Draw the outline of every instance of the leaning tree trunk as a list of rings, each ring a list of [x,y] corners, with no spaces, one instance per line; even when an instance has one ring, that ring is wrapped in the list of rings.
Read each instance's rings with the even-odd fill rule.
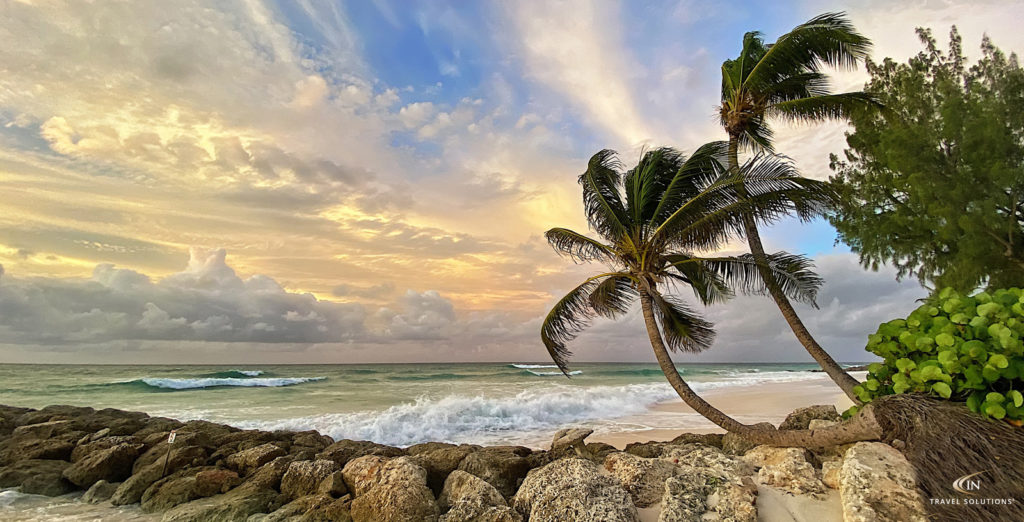
[[[657,360],[669,383],[685,403],[707,419],[726,430],[737,434],[755,443],[780,446],[813,448],[830,446],[860,441],[880,439],[883,433],[880,425],[872,413],[870,406],[863,408],[859,414],[851,419],[840,424],[823,429],[809,430],[770,430],[749,426],[741,423],[710,404],[692,390],[680,375],[665,346],[655,317],[650,295],[645,291],[641,291],[640,300],[647,330]]]
[[[769,268],[766,254],[754,219],[749,214],[744,216],[744,228],[751,252],[765,285],[797,339],[812,357],[830,377],[855,404],[861,403],[853,389],[860,383],[841,367],[816,341],[803,323]],[[738,149],[738,140],[731,136],[729,144],[729,161],[732,172],[739,172]]]

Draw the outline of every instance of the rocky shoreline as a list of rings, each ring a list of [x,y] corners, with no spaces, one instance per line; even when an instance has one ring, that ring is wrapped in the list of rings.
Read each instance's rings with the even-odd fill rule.
[[[586,443],[589,429],[560,430],[547,451],[517,446],[458,445],[432,442],[401,448],[364,441],[338,440],[313,431],[297,432],[245,430],[203,421],[181,422],[137,412],[54,405],[39,410],[0,405],[0,488],[18,488],[22,493],[56,496],[84,490],[81,502],[119,506],[138,504],[145,513],[161,513],[164,522],[197,521],[412,521],[477,522],[629,521],[758,520],[759,497],[813,502],[837,497],[843,521],[927,520],[911,466],[898,451],[883,443],[862,443],[815,453],[795,448],[756,447],[733,434],[684,434],[669,442],[633,443],[621,451],[604,443]],[[817,406],[794,411],[779,428],[814,428],[839,420],[834,406]]]

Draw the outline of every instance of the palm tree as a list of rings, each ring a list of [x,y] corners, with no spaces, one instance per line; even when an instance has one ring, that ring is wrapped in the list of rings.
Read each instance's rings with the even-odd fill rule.
[[[830,94],[827,77],[821,70],[824,66],[853,67],[866,56],[870,48],[870,40],[856,32],[843,13],[826,13],[799,25],[772,44],[765,44],[758,32],[745,33],[739,58],[725,61],[722,66],[721,123],[729,135],[728,162],[730,169],[739,169],[739,147],[772,151],[772,131],[768,124],[770,118],[806,123],[846,117],[852,110],[877,105],[871,96],[862,92]],[[782,288],[771,276],[770,257],[765,252],[753,215],[743,218],[742,228],[766,287],[799,341],[822,368],[853,401],[859,403],[853,388],[859,383],[843,369],[817,342],[802,322]],[[823,185],[814,185],[811,190],[825,190]],[[826,197],[825,193],[806,197]]]
[[[696,352],[709,348],[714,338],[714,328],[674,293],[688,287],[702,304],[724,301],[736,291],[759,294],[767,290],[760,274],[763,267],[787,297],[812,303],[821,281],[810,269],[808,259],[784,253],[768,254],[762,267],[750,255],[701,257],[697,252],[716,250],[742,229],[746,217],[763,222],[795,210],[802,215],[818,211],[823,201],[814,198],[816,182],[799,177],[788,162],[776,156],[757,156],[735,170],[724,168],[726,143],[718,142],[703,146],[688,158],[673,149],[663,148],[645,152],[636,166],[624,173],[614,151],[604,150],[594,155],[579,180],[588,221],[601,240],[564,228],[550,229],[545,236],[556,251],[578,262],[599,261],[609,269],[584,281],[556,303],[543,322],[540,336],[554,362],[568,376],[568,345],[597,315],[613,319],[627,312],[638,299],[656,359],[672,387],[689,406],[719,426],[761,443],[806,446],[822,446],[878,437],[877,424],[851,422],[830,430],[770,432],[744,425],[706,402],[689,387],[677,370],[667,350]]]

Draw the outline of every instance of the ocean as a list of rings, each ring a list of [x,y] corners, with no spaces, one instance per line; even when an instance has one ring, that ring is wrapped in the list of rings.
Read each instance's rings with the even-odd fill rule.
[[[140,411],[181,420],[203,419],[250,429],[318,430],[336,439],[370,440],[399,447],[427,441],[487,444],[519,444],[537,447],[545,446],[558,428],[583,424],[599,433],[710,426],[696,414],[656,415],[649,409],[657,403],[677,399],[657,365],[628,363],[582,363],[573,366],[571,378],[564,377],[554,365],[543,363],[479,363],[473,364],[284,365],[232,366],[125,366],[0,365],[0,404],[31,407],[66,404]],[[681,364],[681,373],[698,392],[719,388],[755,386],[760,383],[820,379],[823,374],[811,372],[815,364]]]

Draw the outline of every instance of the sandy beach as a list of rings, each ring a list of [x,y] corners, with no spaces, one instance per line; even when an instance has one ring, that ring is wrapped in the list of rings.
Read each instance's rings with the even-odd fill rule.
[[[793,382],[774,382],[742,387],[726,388],[706,392],[704,396],[711,404],[744,423],[768,422],[777,425],[792,411],[801,407],[820,404],[834,404],[839,412],[844,411],[853,404],[825,374],[821,373],[818,379]],[[633,442],[660,441],[671,440],[683,432],[700,433],[723,433],[722,429],[703,418],[679,399],[656,404],[652,409],[658,419],[658,427],[638,428],[634,430],[603,433],[595,433],[588,441],[608,443],[620,449]],[[650,425],[651,414],[646,414],[643,421]],[[863,379],[864,373],[855,373],[857,379]],[[629,418],[620,420],[623,425],[628,424]]]

